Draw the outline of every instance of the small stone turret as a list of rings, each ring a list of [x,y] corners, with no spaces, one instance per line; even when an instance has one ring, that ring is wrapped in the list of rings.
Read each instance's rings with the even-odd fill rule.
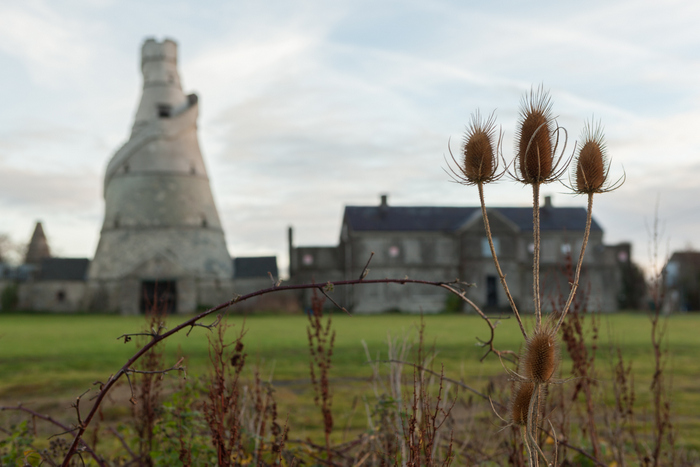
[[[37,222],[26,252],[25,260],[25,264],[40,265],[42,259],[51,257],[50,249],[41,222]]]
[[[196,306],[196,299],[184,297],[182,289],[195,290],[197,281],[232,279],[232,264],[197,139],[198,97],[183,93],[177,68],[177,44],[168,38],[161,43],[149,38],[142,47],[143,92],[129,140],[115,153],[107,166],[104,183],[105,215],[98,247],[89,272],[89,279],[103,288],[114,290],[116,281],[121,281],[120,295],[124,293],[123,288],[133,289],[133,302],[138,303],[158,282],[177,289],[177,311],[188,311]],[[135,306],[120,303],[119,308],[130,312]]]

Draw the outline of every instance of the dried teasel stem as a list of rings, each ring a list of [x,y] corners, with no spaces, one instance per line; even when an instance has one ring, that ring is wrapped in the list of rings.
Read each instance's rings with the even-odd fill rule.
[[[519,362],[518,376],[519,380],[514,390],[511,408],[511,415],[514,424],[525,424],[524,441],[528,447],[528,462],[530,466],[539,466],[539,457],[544,455],[537,442],[538,427],[546,396],[546,390],[556,370],[559,358],[559,348],[556,334],[550,324],[538,327],[532,331],[527,339],[525,348]],[[527,416],[523,417],[524,410],[527,410]]]
[[[494,245],[484,199],[484,184],[497,180],[507,171],[507,167],[499,172],[499,156],[502,139],[501,132],[496,142],[496,133],[495,112],[484,120],[478,110],[472,115],[466,131],[462,148],[462,159],[460,164],[452,155],[453,162],[458,166],[457,170],[451,168],[453,178],[458,182],[467,185],[477,185],[478,189],[484,225],[492,256],[503,288],[520,327],[523,336],[527,339],[527,334],[513,297],[508,287],[505,276],[499,264]]]
[[[521,104],[521,117],[518,125],[516,155],[516,169],[519,181],[523,183],[532,185],[533,193],[533,297],[537,328],[541,325],[540,280],[539,276],[540,268],[539,264],[540,246],[539,198],[540,184],[549,180],[552,175],[554,146],[552,142],[552,137],[554,130],[554,120],[551,113],[552,104],[549,94],[541,87],[536,91],[531,91],[528,97],[524,98]]]
[[[500,279],[503,288],[509,301],[512,310],[519,325],[524,338],[527,339],[527,333],[512,295],[507,284],[505,275],[500,266],[493,241],[486,209],[483,188],[483,183],[479,182],[478,185],[479,196],[480,200],[484,225],[492,257]]]
[[[573,170],[574,182],[570,188],[577,194],[586,194],[588,198],[587,209],[587,216],[581,248],[574,279],[565,307],[561,311],[560,318],[554,329],[555,333],[561,326],[575,297],[579,283],[583,260],[590,233],[592,218],[593,195],[597,193],[603,193],[617,189],[625,180],[624,175],[616,182],[612,184],[608,183],[609,168],[610,166],[605,144],[604,136],[601,124],[592,122],[587,123],[583,131],[582,138],[583,142],[576,157]]]
[[[541,243],[540,232],[540,209],[539,205],[540,187],[539,183],[532,185],[533,191],[533,242],[534,246],[533,251],[533,300],[535,309],[536,325],[536,329],[540,328],[541,324],[541,308],[540,285],[540,247]]]
[[[561,312],[560,317],[554,329],[555,334],[558,331],[562,324],[575,297],[579,284],[580,276],[586,248],[588,242],[592,220],[593,193],[589,193],[588,195],[587,216],[583,239],[580,253],[575,272],[574,281],[571,285],[571,289],[565,306]]]
[[[533,193],[533,297],[537,328],[541,325],[540,263],[540,220],[539,205],[540,185],[558,180],[567,168],[571,158],[565,158],[566,138],[564,138],[560,156],[554,157],[558,151],[560,130],[566,135],[566,131],[558,126],[551,112],[552,102],[549,94],[541,85],[537,90],[533,90],[521,101],[521,109],[516,138],[516,151],[514,171],[511,175],[518,181],[522,183],[532,185]]]

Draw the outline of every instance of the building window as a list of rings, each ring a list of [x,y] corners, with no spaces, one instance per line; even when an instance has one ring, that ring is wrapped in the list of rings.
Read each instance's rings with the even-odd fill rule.
[[[491,257],[491,251],[488,239],[487,237],[483,237],[481,241],[481,251],[482,257]],[[500,255],[500,243],[498,237],[492,237],[494,248],[496,255]]]
[[[394,245],[393,245],[389,247],[388,252],[390,258],[397,258],[400,254],[400,249],[398,246]]]
[[[303,265],[308,266],[312,265],[314,263],[314,259],[313,255],[307,253],[303,255],[302,260]]]
[[[64,302],[66,299],[66,292],[63,290],[58,290],[56,294],[56,300],[59,302]]]

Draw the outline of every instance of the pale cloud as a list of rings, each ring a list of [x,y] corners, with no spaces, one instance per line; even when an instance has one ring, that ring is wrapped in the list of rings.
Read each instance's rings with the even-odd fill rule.
[[[67,75],[73,77],[79,76],[85,73],[94,57],[90,41],[85,33],[91,30],[90,26],[75,19],[72,15],[62,14],[53,8],[53,3],[37,0],[17,2],[13,1],[0,3],[0,51],[13,57],[23,63],[36,83],[50,87],[58,80]]]
[[[83,237],[83,255],[90,256],[100,227],[102,169],[109,158],[127,138],[140,91],[138,44],[145,36],[172,37],[180,42],[180,70],[186,92],[198,92],[201,98],[200,140],[232,254],[276,253],[286,266],[286,226],[295,225],[298,243],[335,244],[344,204],[376,204],[380,193],[389,193],[393,205],[473,205],[478,202],[473,190],[450,182],[444,170],[449,139],[456,152],[470,114],[478,108],[487,113],[495,109],[504,132],[504,155],[511,156],[520,97],[539,82],[550,88],[559,122],[569,130],[569,151],[585,122],[593,116],[604,123],[615,175],[628,174],[624,188],[596,199],[596,216],[610,241],[633,240],[639,259],[645,257],[645,218],[650,218],[658,194],[674,244],[682,246],[699,228],[696,184],[700,96],[698,60],[700,5],[696,2],[594,1],[581,4],[504,2],[500,7],[443,1],[382,2],[273,2],[245,4],[177,2],[166,16],[159,8],[137,2],[92,0],[80,2],[4,2],[0,7],[0,61],[24,66],[33,82],[2,83],[8,88],[28,89],[0,114],[0,210],[13,225],[31,225],[38,212],[54,211],[48,228],[66,252],[81,248],[72,236]],[[504,181],[486,189],[491,205],[527,205],[530,195],[528,188]],[[565,195],[565,187],[547,186],[557,205],[584,205],[583,199]],[[68,226],[71,212],[79,212],[84,233]],[[60,85],[60,92],[45,92]]]

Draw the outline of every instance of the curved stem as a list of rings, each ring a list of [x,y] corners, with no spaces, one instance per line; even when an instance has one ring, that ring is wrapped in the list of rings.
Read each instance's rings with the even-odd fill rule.
[[[68,449],[61,466],[68,467],[71,459],[76,452],[83,435],[96,414],[103,400],[122,375],[130,371],[133,364],[147,352],[161,341],[187,328],[195,326],[197,322],[209,315],[233,305],[239,302],[270,293],[287,290],[318,289],[326,287],[330,285],[335,286],[365,284],[393,283],[398,284],[421,284],[447,288],[452,282],[429,281],[412,279],[386,279],[368,280],[358,279],[354,280],[331,281],[324,283],[313,283],[297,285],[277,286],[259,290],[242,296],[237,295],[232,299],[200,313],[162,334],[153,334],[152,339],[140,349],[102,386],[100,391],[94,399],[94,403],[90,411],[78,427],[75,437]],[[480,312],[481,317],[487,320],[492,332],[491,345],[493,341],[493,324]],[[466,300],[463,294],[462,298]],[[472,305],[479,311],[476,306]]]
[[[505,274],[503,273],[498,260],[493,241],[486,209],[485,204],[483,188],[483,183],[479,183],[478,188],[484,225],[492,256],[496,268],[503,288],[509,301],[512,310],[515,315],[524,338],[527,340],[527,334],[513,298],[509,290],[506,280]]]
[[[539,329],[541,325],[541,308],[540,285],[540,236],[540,216],[539,201],[540,183],[533,183],[533,242],[534,246],[533,253],[533,297],[536,322],[536,328]]]
[[[571,284],[571,290],[565,306],[561,313],[558,323],[554,329],[554,334],[558,331],[562,324],[575,296],[579,283],[580,275],[585,252],[589,237],[592,220],[592,215],[593,193],[589,193],[588,196],[587,215],[586,224],[584,231],[584,235],[577,265],[573,284]]]

